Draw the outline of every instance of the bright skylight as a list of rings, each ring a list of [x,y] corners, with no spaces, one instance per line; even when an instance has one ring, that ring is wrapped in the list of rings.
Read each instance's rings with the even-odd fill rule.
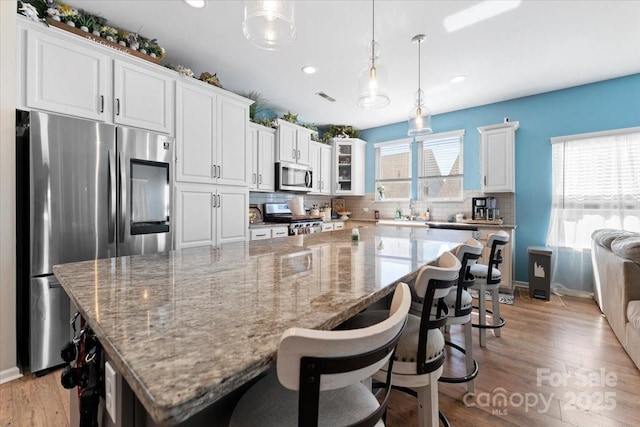
[[[453,32],[491,18],[519,7],[523,0],[485,0],[475,5],[462,10],[446,17],[443,23],[447,32]]]

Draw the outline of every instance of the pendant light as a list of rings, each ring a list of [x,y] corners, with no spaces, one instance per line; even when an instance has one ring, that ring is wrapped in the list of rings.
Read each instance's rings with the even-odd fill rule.
[[[375,40],[375,7],[374,0],[372,0],[372,40],[369,53],[370,67],[362,72],[359,82],[359,95],[357,103],[359,107],[370,109],[384,107],[390,103],[388,95],[384,89],[384,69],[378,64],[376,67],[376,62],[379,52],[379,45]]]
[[[412,42],[418,44],[418,89],[415,95],[415,107],[409,112],[408,129],[408,136],[414,136],[430,134],[433,132],[431,125],[431,114],[429,109],[425,104],[425,95],[420,86],[421,68],[421,64],[420,47],[426,38],[425,34],[418,34],[412,38]]]
[[[266,50],[276,50],[292,44],[296,37],[296,30],[294,18],[294,1],[250,1],[245,1],[243,28],[244,35],[253,45]]]

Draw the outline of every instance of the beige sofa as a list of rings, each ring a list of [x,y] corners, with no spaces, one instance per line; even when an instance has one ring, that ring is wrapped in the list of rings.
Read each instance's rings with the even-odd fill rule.
[[[594,273],[594,294],[600,308],[618,339],[635,364],[640,370],[640,234],[619,230],[604,229],[595,231],[592,235],[592,257]]]

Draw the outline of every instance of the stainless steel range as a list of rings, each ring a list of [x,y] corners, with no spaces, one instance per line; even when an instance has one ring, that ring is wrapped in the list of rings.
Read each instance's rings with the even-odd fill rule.
[[[300,215],[293,215],[286,203],[264,203],[264,221],[269,222],[284,223],[288,224],[289,235],[311,234],[314,233],[321,232],[322,226],[322,219],[320,216]]]

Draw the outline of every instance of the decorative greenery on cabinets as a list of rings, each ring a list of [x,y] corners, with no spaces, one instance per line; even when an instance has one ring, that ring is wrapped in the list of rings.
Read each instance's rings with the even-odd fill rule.
[[[329,125],[324,131],[322,135],[322,141],[325,142],[333,138],[360,138],[360,130],[352,126],[346,125]]]

